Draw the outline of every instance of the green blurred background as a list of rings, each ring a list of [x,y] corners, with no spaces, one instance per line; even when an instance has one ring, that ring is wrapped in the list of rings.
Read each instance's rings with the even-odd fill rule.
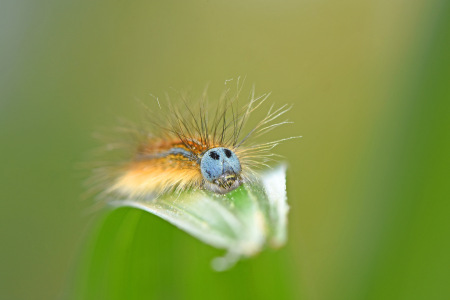
[[[3,0],[0,4],[0,201],[0,299],[430,299],[450,299],[450,2],[446,0],[407,1],[403,0],[205,1],[117,1]],[[302,135],[303,139],[281,145],[279,151],[290,163],[288,173],[288,198],[291,206],[288,245],[279,251],[267,251],[256,257],[241,262],[229,272],[215,273],[209,268],[210,260],[223,252],[204,245],[156,217],[129,209],[106,212],[87,213],[93,199],[82,200],[84,173],[75,168],[97,144],[91,134],[99,128],[117,124],[117,118],[139,119],[140,106],[135,100],[151,101],[149,94],[161,95],[172,87],[200,92],[209,81],[212,95],[218,95],[224,80],[246,74],[248,84],[255,83],[260,92],[272,91],[271,100],[278,104],[295,103],[289,116],[296,124],[284,128],[282,135]],[[275,132],[268,139],[281,135]]]

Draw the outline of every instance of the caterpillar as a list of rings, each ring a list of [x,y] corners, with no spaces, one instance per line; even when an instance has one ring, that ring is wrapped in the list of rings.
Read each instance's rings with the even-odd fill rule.
[[[297,137],[291,137],[263,143],[252,142],[257,138],[282,125],[292,123],[288,120],[278,121],[279,118],[292,108],[286,104],[277,108],[272,104],[262,118],[253,122],[252,127],[248,126],[251,114],[261,108],[271,94],[265,93],[256,97],[254,87],[249,91],[248,98],[243,105],[239,105],[243,84],[237,79],[236,90],[227,87],[220,97],[211,104],[206,90],[195,105],[188,97],[181,95],[175,105],[169,96],[164,103],[155,97],[157,104],[153,109],[146,107],[148,125],[143,127],[125,126],[127,132],[132,134],[132,141],[119,144],[111,142],[105,146],[110,150],[125,148],[128,157],[118,164],[107,163],[103,166],[95,169],[95,180],[101,183],[102,194],[113,195],[134,199],[154,197],[172,191],[177,193],[189,189],[202,189],[218,194],[226,194],[245,184],[249,184],[258,180],[258,169],[268,166],[280,156],[271,152],[280,142]]]

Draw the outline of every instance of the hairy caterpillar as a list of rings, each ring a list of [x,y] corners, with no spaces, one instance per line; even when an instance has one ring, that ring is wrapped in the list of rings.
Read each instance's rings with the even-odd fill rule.
[[[193,104],[183,95],[175,105],[169,98],[164,102],[155,97],[158,105],[153,109],[147,108],[149,115],[149,126],[137,129],[130,126],[125,130],[132,135],[132,141],[123,143],[109,143],[105,146],[109,151],[124,148],[129,157],[117,165],[107,163],[95,170],[95,180],[100,182],[104,194],[136,199],[153,197],[171,191],[180,192],[187,189],[204,189],[219,194],[225,194],[244,184],[257,180],[257,169],[266,166],[278,156],[270,151],[281,142],[295,137],[291,137],[264,143],[253,143],[252,140],[284,124],[292,123],[287,120],[279,122],[279,118],[292,108],[286,105],[276,108],[271,105],[264,117],[249,127],[248,123],[251,115],[254,111],[261,108],[271,93],[255,96],[255,88],[251,89],[247,100],[242,106],[239,102],[243,86],[237,79],[236,89],[226,88],[217,101],[209,101],[205,92],[198,103]]]

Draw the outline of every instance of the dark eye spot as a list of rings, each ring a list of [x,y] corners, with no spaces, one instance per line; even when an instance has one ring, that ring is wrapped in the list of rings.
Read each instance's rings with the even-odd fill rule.
[[[225,155],[228,157],[226,158],[230,158],[232,156],[232,152],[228,149],[224,149]]]
[[[211,158],[215,160],[219,160],[219,156],[215,151],[211,151],[209,154]]]

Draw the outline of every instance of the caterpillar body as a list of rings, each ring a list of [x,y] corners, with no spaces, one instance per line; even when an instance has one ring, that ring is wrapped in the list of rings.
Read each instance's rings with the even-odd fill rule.
[[[250,115],[265,103],[271,93],[262,94],[256,98],[254,87],[249,93],[249,98],[244,105],[239,106],[239,98],[243,87],[239,83],[233,96],[228,88],[211,107],[205,92],[195,106],[182,96],[179,104],[174,106],[168,98],[164,109],[157,98],[158,106],[154,110],[147,109],[151,115],[147,118],[152,125],[143,128],[132,130],[135,142],[131,148],[127,144],[128,158],[117,165],[107,164],[95,170],[97,181],[101,182],[103,193],[132,199],[151,198],[170,191],[179,192],[188,189],[203,189],[218,194],[224,194],[232,191],[242,185],[258,180],[257,170],[262,167],[269,167],[269,163],[277,157],[271,150],[281,142],[295,137],[262,143],[252,143],[252,139],[260,136],[284,124],[292,123],[287,120],[276,122],[280,117],[292,108],[286,105],[275,109],[273,105],[269,107],[267,112],[261,120],[254,122],[253,126],[246,130]],[[115,143],[109,143],[106,148],[115,150],[120,147]]]

